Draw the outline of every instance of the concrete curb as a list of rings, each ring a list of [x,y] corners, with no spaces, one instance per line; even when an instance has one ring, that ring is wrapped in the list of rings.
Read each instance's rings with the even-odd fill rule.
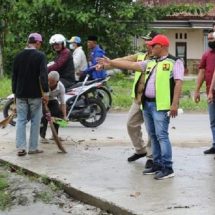
[[[70,186],[69,185],[64,183],[59,180],[53,179],[49,177],[46,176],[49,182],[52,182],[56,184],[56,186],[60,186],[64,191],[66,193],[70,196],[77,200],[82,202],[99,208],[115,215],[137,215],[137,214],[127,210],[128,209],[123,208],[118,206],[112,202],[107,201],[101,198],[96,197],[87,193]],[[40,175],[37,173],[25,168],[2,159],[0,159],[0,162],[1,164],[9,166],[17,170],[22,170],[27,175],[33,176],[37,178],[42,177],[45,175]]]

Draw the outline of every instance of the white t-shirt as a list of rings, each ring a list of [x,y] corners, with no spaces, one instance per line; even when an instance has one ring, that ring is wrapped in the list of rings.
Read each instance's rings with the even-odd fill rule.
[[[57,100],[61,103],[59,104],[65,104],[65,88],[63,84],[59,81],[55,89],[53,90],[50,89],[49,94],[49,100]]]
[[[78,82],[80,75],[81,70],[82,71],[85,71],[87,68],[87,61],[86,56],[82,48],[83,47],[79,47],[75,49],[73,53],[73,58],[75,70],[75,77]]]

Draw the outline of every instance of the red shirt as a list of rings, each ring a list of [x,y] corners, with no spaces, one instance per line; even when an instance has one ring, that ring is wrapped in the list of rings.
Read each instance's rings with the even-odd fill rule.
[[[210,49],[208,50],[204,53],[202,57],[199,65],[199,69],[205,69],[205,76],[206,86],[206,90],[207,94],[208,94],[210,87],[213,75],[215,68],[215,51]]]
[[[54,64],[52,64],[52,65],[48,67],[48,72],[53,71],[59,71],[59,69],[61,69],[69,59],[70,55],[70,50],[66,48],[63,49],[59,52],[58,53],[56,59],[54,60]]]

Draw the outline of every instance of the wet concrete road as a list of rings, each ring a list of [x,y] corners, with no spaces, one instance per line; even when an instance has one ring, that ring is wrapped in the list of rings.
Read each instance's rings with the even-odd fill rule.
[[[91,141],[95,142],[99,141],[105,144],[108,142],[112,143],[119,142],[126,145],[131,146],[129,138],[126,129],[127,113],[108,113],[107,117],[105,121],[102,125],[97,128],[87,128],[76,122],[70,122],[70,126],[66,128],[60,128],[60,136],[70,141]],[[211,133],[209,123],[208,114],[198,114],[186,113],[180,115],[174,119],[171,119],[169,130],[170,138],[173,145],[185,147],[191,147],[206,146],[210,145],[211,141]],[[15,139],[15,130],[13,126],[9,126],[4,130],[0,130],[0,135],[5,139]],[[144,140],[147,140],[147,136],[144,124],[142,129]],[[50,128],[48,131],[48,137],[51,137]]]
[[[133,163],[127,163],[126,159],[133,152],[129,144],[129,140],[126,131],[126,114],[109,114],[105,123],[100,127],[96,129],[84,128],[75,123],[70,127],[61,131],[61,136],[69,140],[65,142],[65,146],[68,151],[67,155],[58,154],[56,147],[52,144],[43,145],[40,147],[44,149],[44,154],[23,157],[22,158],[15,156],[14,137],[15,129],[10,127],[5,130],[0,130],[1,143],[0,148],[0,158],[42,175],[46,175],[62,182],[68,186],[68,190],[77,198],[81,200],[109,210],[116,214],[161,215],[199,215],[203,214],[214,215],[215,187],[214,181],[215,175],[215,163],[214,156],[204,156],[202,152],[206,147],[210,145],[210,133],[208,121],[208,116],[205,114],[183,114],[176,119],[172,120],[170,127],[170,133],[173,144],[173,158],[174,162],[175,178],[162,181],[155,181],[152,176],[143,176],[142,172],[145,162],[145,158]]]

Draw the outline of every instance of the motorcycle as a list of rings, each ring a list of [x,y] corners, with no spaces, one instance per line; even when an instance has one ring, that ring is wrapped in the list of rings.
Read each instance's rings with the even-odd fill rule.
[[[96,93],[94,92],[98,89],[94,83],[89,84],[86,84],[88,77],[87,75],[84,81],[81,85],[82,86],[76,86],[69,89],[67,89],[65,96],[66,103],[67,109],[67,120],[72,121],[77,121],[79,122],[86,127],[96,127],[102,124],[104,121],[106,117],[106,108],[102,101],[98,98],[93,97],[89,96]],[[8,98],[8,100],[4,106],[3,110],[3,114],[5,118],[8,117],[15,108],[14,95],[12,94],[6,98]],[[15,126],[16,122],[15,116],[14,119],[9,123],[14,126]]]
[[[103,79],[99,79],[91,80],[86,82],[85,85],[92,85],[96,87],[96,90],[89,93],[89,96],[96,98],[98,98],[102,101],[105,106],[108,112],[112,105],[112,95],[111,97],[112,90],[107,84],[108,79],[109,81],[110,76],[107,76],[107,77]],[[82,85],[83,82],[79,82],[72,86],[72,88],[74,88]]]
[[[84,81],[81,86],[76,87],[72,87],[72,88],[67,90],[66,95],[67,115],[67,119],[71,121],[78,121],[83,125],[86,127],[96,127],[102,124],[104,121],[106,117],[106,108],[102,101],[98,98],[93,97],[89,96],[92,92],[93,95],[97,89],[94,83],[90,84],[86,84],[87,80],[89,76],[87,75]]]

